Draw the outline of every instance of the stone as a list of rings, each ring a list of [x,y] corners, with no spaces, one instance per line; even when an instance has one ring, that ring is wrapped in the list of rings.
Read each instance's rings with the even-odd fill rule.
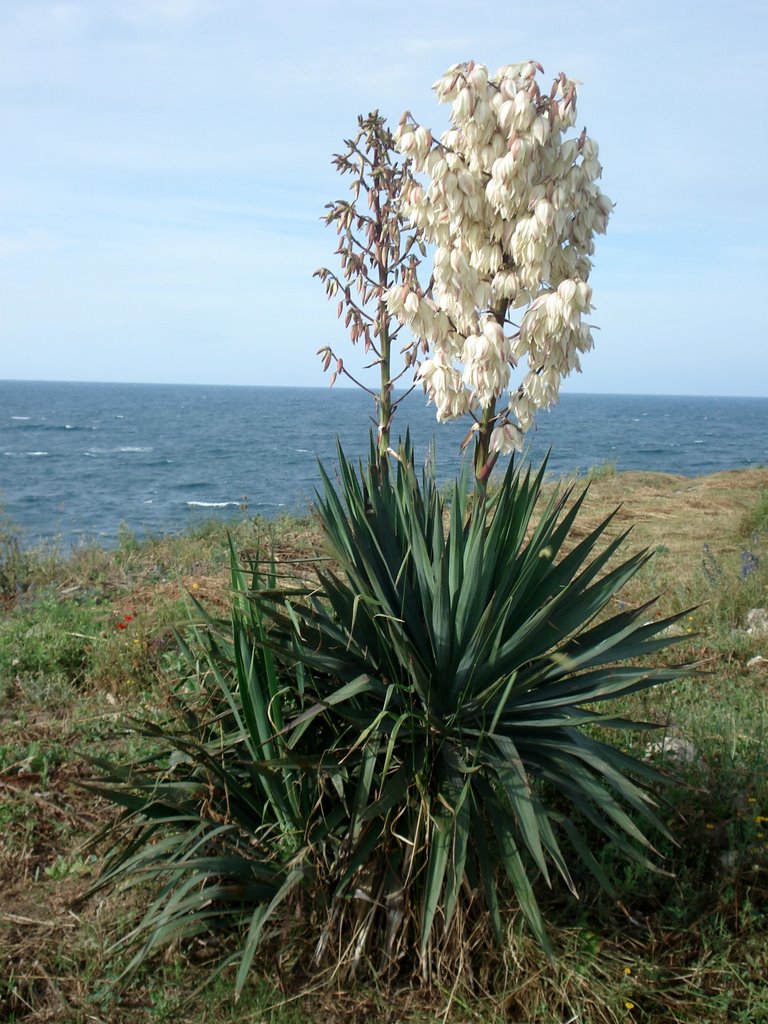
[[[738,860],[738,855],[736,850],[728,850],[720,855],[719,859],[721,867],[724,871],[731,871],[736,867]]]
[[[662,741],[649,744],[646,750],[646,756],[662,756],[679,762],[683,764],[693,764],[697,759],[697,752],[693,743],[681,737],[671,736],[666,736]]]
[[[746,632],[751,635],[768,635],[768,609],[764,608],[752,608],[747,613],[746,620],[747,628]]]
[[[761,655],[758,655],[751,658],[746,665],[747,669],[762,669],[768,667],[768,658]]]

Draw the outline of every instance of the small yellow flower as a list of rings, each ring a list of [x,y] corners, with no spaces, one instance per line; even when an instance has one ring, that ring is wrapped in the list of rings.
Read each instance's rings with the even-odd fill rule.
[[[626,1009],[631,1011],[635,1006],[634,1002],[629,1001],[625,1001],[624,1005]]]
[[[631,975],[632,971],[631,967],[625,965],[624,970],[624,974],[627,975]]]
[[[751,796],[746,799],[749,804],[753,804],[757,803],[757,798],[753,796]]]
[[[756,837],[760,839],[764,838],[765,834],[763,831],[757,831],[756,833]]]
[[[708,830],[714,830],[715,826],[714,824],[710,823],[706,823],[704,827]]]
[[[191,582],[190,589],[195,590],[199,589],[199,584],[195,582]]]
[[[755,816],[755,822],[758,824],[763,824],[768,823],[768,816],[760,815]]]

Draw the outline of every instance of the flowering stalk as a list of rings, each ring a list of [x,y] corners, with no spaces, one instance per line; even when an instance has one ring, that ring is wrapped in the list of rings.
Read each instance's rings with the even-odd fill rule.
[[[505,65],[492,78],[483,64],[456,64],[434,86],[439,101],[451,104],[451,127],[438,140],[405,113],[395,134],[395,144],[425,179],[406,182],[400,204],[423,240],[435,247],[432,281],[425,291],[415,278],[388,291],[388,311],[411,328],[428,355],[417,372],[441,422],[469,413],[474,419],[476,482],[482,491],[499,454],[521,450],[525,431],[533,424],[536,410],[556,403],[563,378],[580,368],[580,355],[593,347],[591,329],[582,319],[592,308],[589,278],[595,233],[604,233],[613,204],[595,185],[601,173],[597,146],[583,130],[577,138],[566,138],[576,119],[576,83],[561,73],[545,95],[535,79],[541,68],[536,62]],[[513,373],[523,362],[528,365],[513,379]]]
[[[386,299],[392,287],[410,287],[424,251],[415,231],[408,228],[399,203],[404,187],[413,183],[407,161],[397,163],[393,136],[378,113],[358,118],[359,130],[355,138],[346,142],[346,152],[335,156],[334,163],[339,172],[352,175],[352,200],[340,200],[327,206],[326,224],[335,224],[339,237],[340,277],[327,267],[314,272],[324,283],[329,299],[339,295],[338,316],[343,316],[353,344],[362,341],[365,353],[374,355],[370,367],[379,365],[378,391],[368,387],[354,376],[328,345],[319,349],[325,371],[335,364],[330,383],[334,384],[339,374],[344,375],[373,396],[377,414],[377,449],[380,462],[384,466],[389,448],[392,418],[401,399],[393,399],[394,386],[417,362],[417,343],[411,340],[400,350],[404,357],[404,367],[393,376],[392,351],[402,327],[389,311]]]

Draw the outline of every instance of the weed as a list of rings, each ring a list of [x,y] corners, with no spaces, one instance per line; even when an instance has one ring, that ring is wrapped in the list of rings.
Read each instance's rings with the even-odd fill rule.
[[[55,592],[51,592],[32,606],[16,608],[0,625],[0,677],[22,680],[33,678],[62,679],[76,683],[85,677],[94,643],[98,640],[101,616],[97,607],[91,600],[80,603],[70,600],[61,600]]]
[[[616,461],[610,460],[606,460],[589,468],[586,475],[588,481],[592,481],[599,480],[608,477],[614,477],[617,471],[617,465]]]
[[[72,858],[60,854],[52,863],[44,868],[45,876],[56,881],[67,877],[89,875],[92,871],[96,858],[92,856],[83,857],[79,855]]]
[[[29,586],[29,563],[28,558],[21,548],[18,538],[10,525],[0,513],[0,602],[10,606]]]
[[[739,523],[739,535],[744,539],[754,539],[755,535],[768,536],[768,488],[762,490],[762,492],[753,507],[749,509],[743,514]]]

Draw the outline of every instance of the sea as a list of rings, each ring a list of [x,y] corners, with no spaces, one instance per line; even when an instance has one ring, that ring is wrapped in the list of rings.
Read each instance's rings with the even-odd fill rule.
[[[354,389],[0,381],[0,532],[12,530],[24,546],[55,545],[65,552],[85,543],[114,546],[125,529],[140,537],[180,531],[207,520],[308,513],[320,478],[319,461],[333,477],[337,438],[348,457],[366,457],[373,406],[369,395]],[[620,470],[661,471],[690,477],[728,469],[768,464],[768,398],[689,397],[565,394],[553,410],[540,414],[537,429],[529,434],[525,456],[537,465],[550,449],[549,476],[570,476],[607,463]],[[468,422],[438,424],[422,393],[413,393],[404,399],[394,420],[393,437],[410,431],[418,459],[431,458],[441,483],[455,477]]]

